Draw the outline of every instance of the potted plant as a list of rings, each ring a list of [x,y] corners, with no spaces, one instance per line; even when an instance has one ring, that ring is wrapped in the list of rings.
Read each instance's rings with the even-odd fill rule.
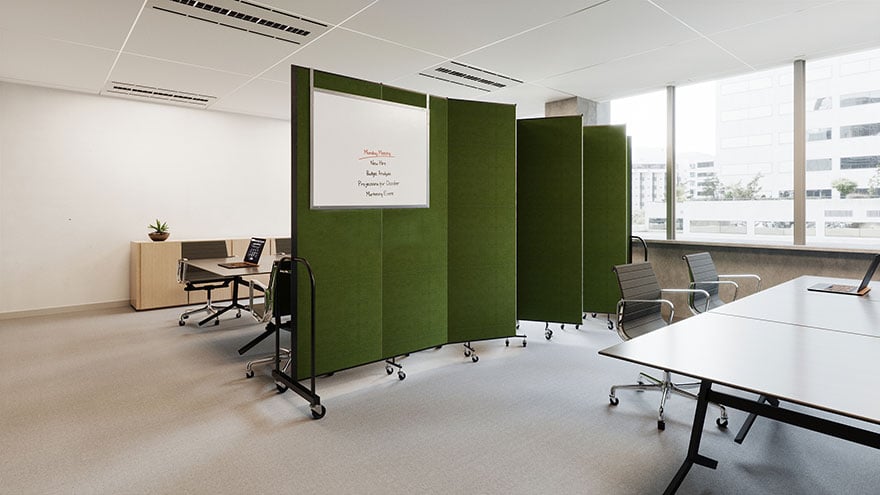
[[[164,241],[169,237],[170,233],[168,227],[166,223],[156,219],[155,223],[148,225],[148,228],[153,230],[148,233],[149,237],[154,241]]]

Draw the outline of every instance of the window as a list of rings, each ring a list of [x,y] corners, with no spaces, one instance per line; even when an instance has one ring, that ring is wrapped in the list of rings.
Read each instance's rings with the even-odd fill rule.
[[[791,107],[792,93],[791,66],[754,73],[739,77],[676,88],[676,158],[677,184],[684,186],[676,198],[676,216],[683,221],[676,234],[677,239],[751,243],[762,240],[771,243],[790,242],[793,210],[790,201],[792,174],[790,164],[793,160],[791,144],[781,143],[777,136],[792,135],[792,115],[771,111]],[[821,139],[831,139],[831,126],[822,126]],[[694,179],[686,173],[694,166],[700,171]],[[822,109],[826,103],[817,103]]]
[[[832,166],[832,158],[823,158],[821,159],[812,159],[806,160],[806,172],[816,171],[820,171],[831,170]]]
[[[806,116],[806,129],[813,129],[839,126],[839,134],[821,142],[808,141],[806,150],[807,184],[806,220],[817,227],[807,231],[807,243],[814,245],[876,246],[880,232],[880,224],[867,212],[880,210],[880,140],[873,136],[880,136],[880,122],[875,122],[877,107],[869,106],[880,102],[880,65],[865,62],[880,57],[880,49],[871,51],[806,62],[807,80],[806,95],[828,95],[840,102],[838,106],[822,112],[808,112]],[[821,80],[809,78],[809,74],[818,69],[833,76]],[[839,168],[835,168],[835,157],[839,157]],[[823,169],[825,173],[810,173]]]
[[[807,129],[807,141],[814,141],[831,140],[831,128],[819,128],[817,129]]]
[[[854,169],[877,168],[880,164],[880,155],[874,155],[870,156],[841,157],[841,162],[840,167],[842,170],[847,169]]]
[[[840,97],[840,106],[845,107],[870,104],[876,103],[880,103],[880,90],[876,90],[872,91],[866,91],[846,94]]]
[[[632,218],[632,234],[645,238],[662,239],[666,238],[666,116],[666,90],[610,101],[610,124],[626,124],[627,134],[632,140]]]
[[[850,138],[870,136],[874,136],[880,134],[880,123],[871,123],[869,124],[863,124],[844,126],[840,127],[840,138]]]

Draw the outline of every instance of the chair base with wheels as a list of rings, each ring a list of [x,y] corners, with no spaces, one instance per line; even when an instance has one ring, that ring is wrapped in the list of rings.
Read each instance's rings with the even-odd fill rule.
[[[614,266],[622,298],[618,301],[616,310],[617,322],[617,331],[622,340],[627,341],[664,327],[673,321],[675,310],[673,303],[663,297],[665,293],[681,293],[701,296],[707,305],[703,307],[703,311],[707,310],[709,295],[707,291],[699,289],[661,289],[656,279],[652,266],[649,262]],[[652,377],[644,373],[640,373],[637,384],[611,386],[609,400],[612,406],[619,405],[619,400],[616,393],[617,389],[628,389],[640,391],[656,390],[661,392],[657,424],[659,430],[665,430],[664,409],[669,393],[697,400],[697,396],[684,389],[697,386],[701,383],[673,383],[669,370],[663,370],[662,379]],[[712,404],[720,409],[720,416],[715,422],[720,428],[727,428],[728,418],[725,407],[719,404]],[[668,311],[668,318],[663,315],[664,306]]]
[[[664,409],[666,400],[670,393],[697,400],[696,395],[684,389],[689,388],[694,388],[699,387],[700,382],[679,383],[674,383],[671,378],[671,374],[667,371],[663,371],[663,378],[659,379],[640,372],[637,384],[619,385],[611,386],[609,397],[610,404],[614,406],[619,405],[619,399],[616,394],[617,390],[621,389],[641,391],[654,390],[661,392],[661,401],[659,407],[657,426],[660,431],[665,429]],[[712,404],[720,409],[720,416],[716,420],[716,424],[721,428],[726,428],[728,425],[728,417],[725,407],[717,404]]]
[[[208,317],[199,322],[199,326],[213,318],[214,326],[219,324],[219,318],[215,318],[216,314],[223,310],[226,306],[215,306],[212,301],[212,296],[211,292],[216,289],[221,289],[229,286],[231,280],[225,280],[212,285],[207,285],[191,286],[188,283],[184,290],[188,292],[195,290],[201,290],[206,291],[206,305],[186,311],[180,315],[178,325],[184,326],[187,320],[191,315],[203,312],[207,313]],[[240,309],[239,311],[236,317],[240,317]]]

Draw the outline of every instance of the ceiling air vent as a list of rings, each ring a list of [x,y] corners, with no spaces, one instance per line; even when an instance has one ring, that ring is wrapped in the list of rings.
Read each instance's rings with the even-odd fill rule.
[[[218,98],[212,96],[135,84],[115,81],[109,81],[101,93],[103,95],[108,95],[125,97],[134,99],[168,103],[190,107],[205,108]]]
[[[464,86],[482,91],[489,92],[522,84],[523,81],[453,61],[450,61],[423,72],[419,75],[444,81],[450,83]]]
[[[328,25],[280,10],[260,5],[244,0],[211,0],[207,2],[192,0],[150,0],[148,5],[157,11],[179,15],[192,19],[207,22],[222,27],[230,28],[295,44],[301,44],[314,38],[328,29]]]

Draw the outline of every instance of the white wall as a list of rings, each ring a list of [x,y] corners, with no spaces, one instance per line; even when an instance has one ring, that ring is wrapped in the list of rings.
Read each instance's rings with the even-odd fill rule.
[[[168,223],[173,240],[187,239],[290,235],[290,122],[117,99],[0,82],[0,313],[129,300],[129,241],[147,239],[147,225],[157,217]]]

